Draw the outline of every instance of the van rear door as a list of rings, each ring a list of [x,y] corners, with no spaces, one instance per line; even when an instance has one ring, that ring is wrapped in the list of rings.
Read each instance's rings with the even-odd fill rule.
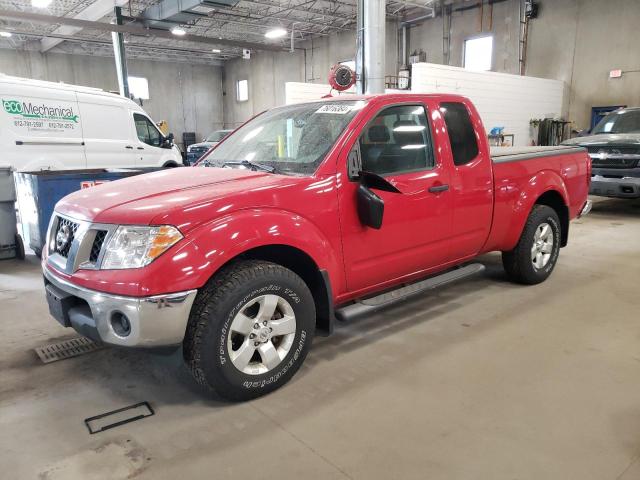
[[[3,159],[18,170],[61,169],[74,169],[85,168],[85,155],[83,146],[82,129],[83,118],[79,111],[75,92],[69,90],[27,85],[11,82],[2,82],[0,86],[0,95],[2,102],[0,113],[0,129],[2,136]]]
[[[83,120],[82,124],[87,162],[87,168],[114,168],[135,167],[135,145],[131,138],[128,120],[128,109],[124,102],[117,98],[101,95],[96,95],[78,92],[78,103]]]

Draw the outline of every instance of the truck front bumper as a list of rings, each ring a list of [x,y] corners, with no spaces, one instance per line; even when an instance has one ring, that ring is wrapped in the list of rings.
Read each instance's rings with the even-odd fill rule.
[[[594,171],[591,180],[590,194],[598,196],[622,198],[640,198],[640,176],[634,176],[639,174],[636,168],[632,176],[616,172],[615,176],[610,174],[610,170],[606,173],[602,175]]]
[[[163,347],[179,345],[184,337],[190,312],[197,290],[145,297],[129,297],[113,295],[76,286],[56,275],[45,267],[44,271],[45,285],[50,312],[63,326],[74,328],[78,333],[106,344],[127,347]]]

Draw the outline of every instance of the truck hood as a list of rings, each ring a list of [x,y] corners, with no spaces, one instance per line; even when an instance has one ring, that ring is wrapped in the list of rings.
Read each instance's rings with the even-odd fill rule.
[[[620,146],[640,146],[640,133],[636,134],[602,134],[579,137],[567,140],[562,145],[577,145],[586,147],[613,146],[615,145]]]
[[[248,203],[252,192],[257,190],[262,191],[269,188],[282,188],[299,183],[301,178],[240,169],[192,167],[165,169],[165,170],[131,177],[78,191],[63,198],[56,206],[56,211],[77,219],[97,223],[150,225],[169,224],[177,226],[184,232],[203,222],[215,218],[215,212],[227,213],[231,210],[248,206],[259,207]]]

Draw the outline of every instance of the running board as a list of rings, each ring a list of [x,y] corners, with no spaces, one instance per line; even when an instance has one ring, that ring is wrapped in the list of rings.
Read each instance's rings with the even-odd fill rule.
[[[474,263],[448,272],[443,274],[398,288],[376,296],[363,299],[357,302],[335,310],[336,318],[341,321],[346,321],[363,315],[372,313],[376,311],[423,292],[437,288],[445,285],[479,273],[485,269],[484,265],[478,263]]]

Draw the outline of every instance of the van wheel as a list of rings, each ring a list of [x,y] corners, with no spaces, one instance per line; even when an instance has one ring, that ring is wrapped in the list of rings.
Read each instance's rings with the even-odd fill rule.
[[[558,259],[561,241],[561,230],[558,214],[551,208],[544,205],[535,205],[529,216],[517,245],[512,251],[502,253],[503,266],[510,279],[519,283],[531,285],[540,283],[547,279],[553,271]]]
[[[178,167],[178,164],[174,162],[168,162],[163,165],[163,168],[174,168]]]
[[[251,260],[237,262],[219,273],[200,290],[193,305],[183,345],[183,354],[186,363],[198,383],[229,400],[248,400],[268,393],[280,387],[290,380],[302,364],[311,345],[315,329],[315,307],[312,295],[304,281],[292,271],[279,265],[264,261]]]

